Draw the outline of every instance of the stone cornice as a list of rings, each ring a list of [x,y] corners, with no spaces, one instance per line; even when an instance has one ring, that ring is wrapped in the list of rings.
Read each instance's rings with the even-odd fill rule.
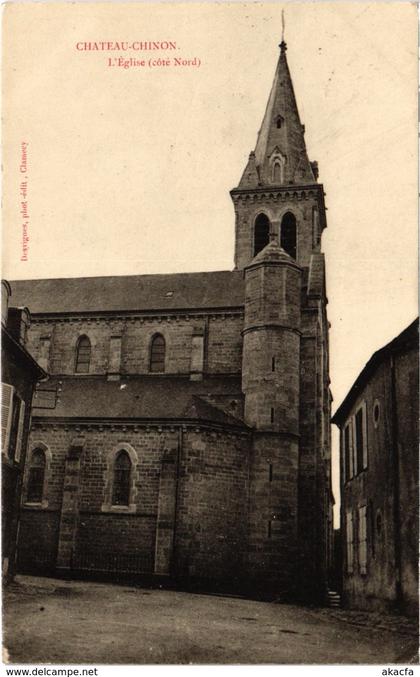
[[[252,432],[245,423],[236,425],[228,423],[221,424],[216,422],[192,419],[126,419],[103,419],[97,418],[93,419],[60,417],[45,417],[39,418],[33,415],[32,424],[32,430],[45,430],[50,429],[57,430],[62,428],[78,432],[82,430],[101,430],[124,432],[131,431],[138,432],[142,431],[173,432],[180,429],[184,431],[197,431],[208,430],[218,435],[229,434],[244,436],[249,436]]]
[[[288,267],[295,270],[300,273],[302,272],[302,268],[295,261],[291,260],[278,260],[280,261],[266,259],[253,262],[252,261],[243,268],[245,272],[259,268],[264,267],[264,268],[273,267]]]
[[[284,202],[292,200],[302,201],[316,196],[320,207],[320,218],[322,230],[327,227],[326,218],[326,209],[325,205],[323,184],[317,183],[303,186],[291,184],[283,186],[261,186],[253,188],[236,188],[230,191],[231,198],[235,204],[242,201],[261,202],[269,200]]]
[[[284,439],[286,438],[291,439],[295,441],[300,441],[301,434],[290,431],[282,431],[258,429],[254,428],[253,431],[254,437],[261,437],[265,436],[272,437],[280,437]]]
[[[293,197],[293,196],[305,198],[311,193],[320,193],[324,196],[323,184],[316,183],[314,184],[303,185],[295,184],[289,184],[281,186],[259,186],[252,188],[235,188],[230,191],[230,194],[233,198],[243,196],[261,195],[275,197],[280,199]]]
[[[254,331],[258,331],[270,329],[277,330],[288,331],[297,335],[301,337],[301,331],[295,328],[278,323],[279,324],[273,323],[265,323],[263,322],[255,325],[248,326],[242,330],[241,334],[242,336],[246,334]]]
[[[99,323],[104,322],[110,325],[119,322],[132,323],[139,322],[140,324],[149,321],[168,322],[191,321],[205,317],[212,319],[224,319],[230,317],[243,317],[243,305],[230,308],[208,308],[188,310],[136,311],[82,312],[66,313],[36,313],[32,314],[32,324],[59,322]]]

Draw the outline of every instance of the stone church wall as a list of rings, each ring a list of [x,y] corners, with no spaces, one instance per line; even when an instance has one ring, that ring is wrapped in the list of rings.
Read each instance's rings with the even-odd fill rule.
[[[296,438],[267,433],[256,433],[250,469],[249,540],[246,568],[250,581],[254,580],[256,588],[269,590],[279,595],[285,592],[291,593],[294,589],[297,565],[297,528],[298,506],[297,481],[298,471],[298,443]]]
[[[208,330],[207,353],[207,371],[212,374],[221,373],[240,373],[242,360],[242,343],[243,315],[231,316],[224,316],[214,315],[209,318]]]
[[[326,571],[330,557],[330,534],[327,528],[330,499],[329,491],[330,481],[328,470],[330,465],[329,452],[329,437],[325,433],[329,424],[328,374],[320,354],[325,350],[326,330],[323,326],[319,308],[315,306],[305,310],[302,315],[302,330],[300,360],[301,364],[300,377],[300,445],[298,490],[299,494],[299,525],[300,563],[299,567],[300,589],[303,597],[317,596],[324,597],[325,591]]]
[[[166,344],[165,374],[188,374],[191,368],[193,336],[200,333],[204,338],[204,371],[214,374],[221,373],[240,373],[242,354],[242,345],[241,334],[243,323],[241,314],[216,314],[195,316],[184,315],[173,317],[168,316],[137,318],[127,318],[122,320],[86,319],[56,322],[38,322],[34,320],[29,332],[28,348],[36,359],[52,374],[73,375],[75,370],[76,345],[80,336],[85,335],[89,337],[91,344],[91,353],[90,374],[105,375],[108,371],[111,358],[111,337],[121,336],[121,349],[120,374],[143,374],[149,372],[150,344],[153,336],[158,332],[164,336]]]
[[[183,578],[214,579],[234,576],[242,565],[246,533],[247,492],[249,437],[241,434],[191,429],[129,427],[125,430],[105,426],[92,429],[45,425],[32,431],[29,450],[43,444],[50,457],[42,504],[28,504],[24,490],[19,549],[20,570],[52,571],[56,565],[63,571],[97,571],[172,574]],[[132,474],[129,506],[112,506],[112,460],[120,449],[127,449],[133,461]],[[71,450],[76,435],[82,449],[79,472],[71,462]]]
[[[249,454],[249,437],[223,432],[189,431],[184,434],[183,448],[182,477],[179,500],[179,518],[176,539],[177,567],[180,575],[208,579],[227,579],[233,587],[243,573],[244,552],[246,547],[247,527]]]

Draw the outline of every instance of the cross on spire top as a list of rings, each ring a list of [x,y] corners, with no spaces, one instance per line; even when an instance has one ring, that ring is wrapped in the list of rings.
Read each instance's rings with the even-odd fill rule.
[[[282,30],[281,41],[280,45],[281,53],[284,53],[287,49],[287,45],[284,39],[285,35],[285,18],[284,9],[282,9],[281,17],[282,19]]]

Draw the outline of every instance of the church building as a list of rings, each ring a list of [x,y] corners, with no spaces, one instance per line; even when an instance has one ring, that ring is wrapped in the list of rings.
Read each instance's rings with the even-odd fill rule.
[[[332,550],[329,358],[324,257],[320,240],[326,224],[323,186],[318,181],[318,163],[309,161],[286,55],[286,44],[282,42],[273,84],[257,141],[237,186],[231,192],[235,216],[235,259],[233,271],[17,281],[12,283],[14,305],[28,305],[32,317],[27,348],[50,378],[36,389],[24,482],[18,553],[19,571],[72,575],[145,577],[179,585],[321,601],[325,594]]]

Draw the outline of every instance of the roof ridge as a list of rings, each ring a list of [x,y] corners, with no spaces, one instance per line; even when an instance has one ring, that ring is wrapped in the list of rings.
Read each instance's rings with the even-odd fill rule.
[[[46,278],[48,277],[36,278],[25,278],[7,281],[12,285],[21,283],[38,282],[56,282],[80,280],[98,280],[119,279],[127,279],[151,277],[158,278],[156,277],[184,276],[186,277],[194,275],[216,275],[222,273],[226,273],[230,274],[243,272],[238,270],[222,269],[223,270],[207,271],[194,271],[188,272],[184,271],[163,273],[149,273],[127,274],[94,275],[90,276],[60,277]]]

